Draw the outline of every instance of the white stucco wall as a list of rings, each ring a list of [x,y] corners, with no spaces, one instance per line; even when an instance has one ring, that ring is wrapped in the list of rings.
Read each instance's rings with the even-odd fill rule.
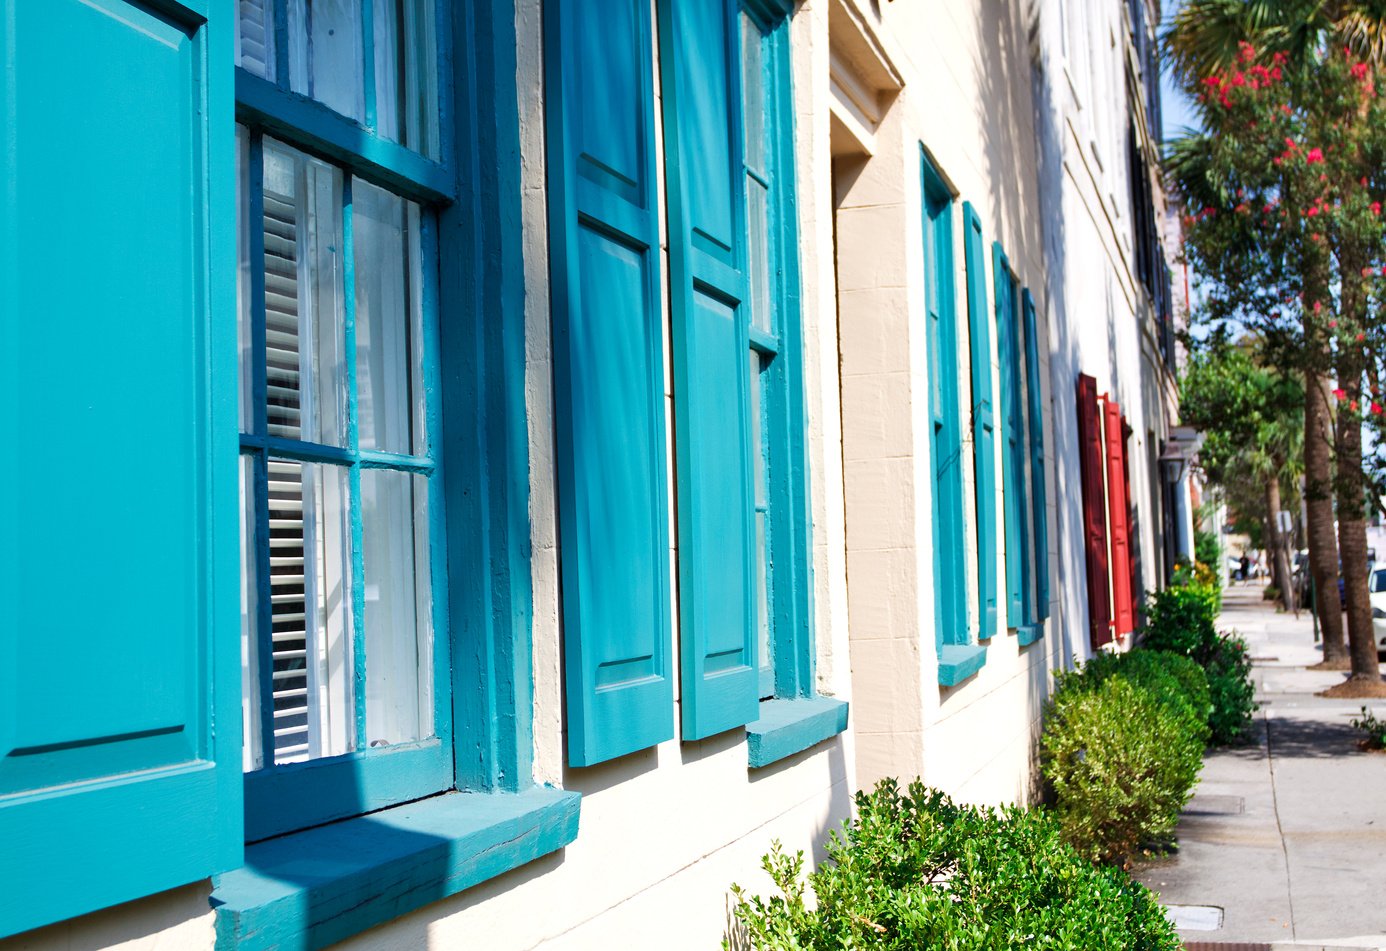
[[[850,617],[859,777],[864,786],[883,776],[921,777],[961,798],[990,803],[1028,800],[1032,792],[1033,742],[1051,671],[1068,657],[1057,610],[1044,640],[1023,649],[1006,630],[1004,558],[996,562],[1001,631],[989,641],[985,667],[953,689],[938,686],[934,620],[933,559],[963,558],[968,579],[969,629],[975,636],[978,620],[973,441],[964,425],[965,495],[969,501],[964,552],[933,552],[927,373],[919,152],[921,144],[957,196],[954,223],[958,306],[960,403],[966,418],[972,401],[960,204],[972,202],[983,225],[988,319],[995,313],[991,242],[1001,240],[1019,281],[1035,295],[1039,333],[1047,336],[1047,290],[1028,46],[1019,3],[844,4],[903,82],[875,128],[874,153],[842,197],[838,213],[838,264]],[[815,44],[843,45],[836,22],[820,15]],[[994,441],[997,513],[1005,512],[1000,439]],[[992,326],[992,403],[1000,406],[1000,376]],[[1042,346],[1041,366],[1048,375],[1048,354]]]

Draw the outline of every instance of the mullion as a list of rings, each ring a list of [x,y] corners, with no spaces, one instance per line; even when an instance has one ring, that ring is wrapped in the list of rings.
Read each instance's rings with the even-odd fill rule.
[[[374,0],[361,0],[362,62],[362,71],[364,114],[364,125],[373,131],[377,129],[375,74],[374,33]]]
[[[275,42],[275,83],[278,88],[286,92],[290,91],[289,36],[287,0],[271,0],[271,4]]]
[[[361,480],[359,464],[349,466],[349,498],[351,547],[352,634],[353,698],[356,746],[361,749],[366,743],[366,661],[364,616],[365,608],[363,568],[363,529],[360,505]],[[347,371],[347,442],[353,453],[358,452],[359,436],[357,380],[354,220],[352,193],[353,176],[347,172],[343,177],[344,342]]]
[[[778,355],[779,345],[778,335],[750,326],[748,335],[750,348],[754,351],[772,359]]]
[[[414,382],[424,393],[424,419],[423,442],[413,446],[414,450],[435,459],[435,434],[441,431],[439,420],[438,339],[441,324],[438,298],[439,256],[436,218],[427,207],[420,207],[418,214],[419,237],[419,326],[421,357],[415,369],[419,376]],[[451,735],[449,675],[451,671],[449,638],[440,634],[447,631],[447,558],[436,557],[439,552],[447,552],[444,526],[442,482],[436,467],[427,473],[428,524],[424,527],[428,534],[431,621],[434,632],[432,666],[435,734],[442,738]],[[411,387],[411,411],[415,406]]]
[[[256,450],[254,457],[253,500],[255,517],[255,583],[257,595],[254,647],[257,661],[258,727],[260,732],[262,766],[272,766],[274,761],[273,706],[273,608],[268,500],[268,467],[265,452]],[[247,202],[248,262],[250,271],[251,387],[252,402],[251,427],[256,434],[267,432],[266,363],[266,324],[263,171],[263,139],[260,131],[251,129],[249,142]]]

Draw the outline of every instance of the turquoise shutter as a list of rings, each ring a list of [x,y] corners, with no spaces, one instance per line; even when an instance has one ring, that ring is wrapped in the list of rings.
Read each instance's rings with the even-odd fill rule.
[[[1029,584],[1028,571],[1025,488],[1024,483],[1024,415],[1018,383],[1019,345],[1017,339],[1016,288],[1007,257],[997,241],[993,246],[993,265],[1001,386],[1001,405],[1003,424],[1003,487],[1005,503],[1005,536],[1008,627],[1017,628],[1028,622],[1025,594]]]
[[[1030,451],[1031,467],[1031,494],[1034,534],[1036,597],[1036,622],[1044,621],[1049,615],[1050,592],[1049,584],[1047,510],[1042,373],[1040,365],[1034,301],[1028,287],[1022,294],[1028,391]]]
[[[658,225],[655,183],[652,51],[648,5],[640,0],[569,0],[546,4],[549,201],[558,494],[569,761],[583,767],[673,738],[668,519]]]
[[[990,322],[986,305],[985,263],[980,219],[970,202],[965,202],[963,208],[972,376],[972,421],[974,446],[980,639],[993,637],[997,629],[997,534],[996,517],[994,418],[992,390]]]
[[[756,720],[759,700],[754,591],[754,520],[748,411],[749,383],[739,74],[735,4],[724,0],[661,0],[659,6],[669,232],[678,510],[682,733],[685,740],[705,737]]]
[[[0,445],[25,457],[0,469],[0,752],[0,937],[202,879],[240,863],[242,844],[240,749],[234,156],[229,5],[207,2],[145,4],[119,0],[0,1],[0,336]]]

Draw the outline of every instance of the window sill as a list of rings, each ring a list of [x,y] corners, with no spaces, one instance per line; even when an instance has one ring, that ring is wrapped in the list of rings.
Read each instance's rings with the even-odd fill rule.
[[[1029,645],[1042,638],[1044,634],[1044,623],[1041,622],[1028,625],[1023,625],[1017,628],[1017,639],[1019,647],[1024,647]]]
[[[955,686],[977,673],[986,662],[986,647],[982,645],[943,645],[939,651],[938,676],[939,683],[944,686]]]
[[[759,704],[759,719],[747,726],[749,768],[764,767],[817,744],[844,731],[848,721],[848,704],[841,700],[816,696],[806,698],[765,700]]]
[[[217,877],[213,894],[218,949],[324,947],[509,871],[562,847],[576,839],[580,794],[547,787],[536,787],[517,794],[451,793],[247,846],[244,867]]]

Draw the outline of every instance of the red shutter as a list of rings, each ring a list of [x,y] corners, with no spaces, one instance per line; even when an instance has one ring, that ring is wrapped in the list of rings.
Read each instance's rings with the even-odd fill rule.
[[[1105,424],[1108,495],[1108,513],[1110,530],[1112,591],[1113,595],[1114,633],[1118,638],[1129,634],[1134,628],[1132,597],[1129,514],[1125,473],[1125,445],[1120,407],[1116,401],[1108,399],[1105,404]]]
[[[1090,640],[1093,646],[1098,647],[1112,640],[1111,629],[1105,496],[1103,473],[1104,467],[1104,439],[1097,401],[1096,381],[1093,377],[1080,374],[1077,384],[1077,409],[1080,444],[1080,455],[1089,611]]]

